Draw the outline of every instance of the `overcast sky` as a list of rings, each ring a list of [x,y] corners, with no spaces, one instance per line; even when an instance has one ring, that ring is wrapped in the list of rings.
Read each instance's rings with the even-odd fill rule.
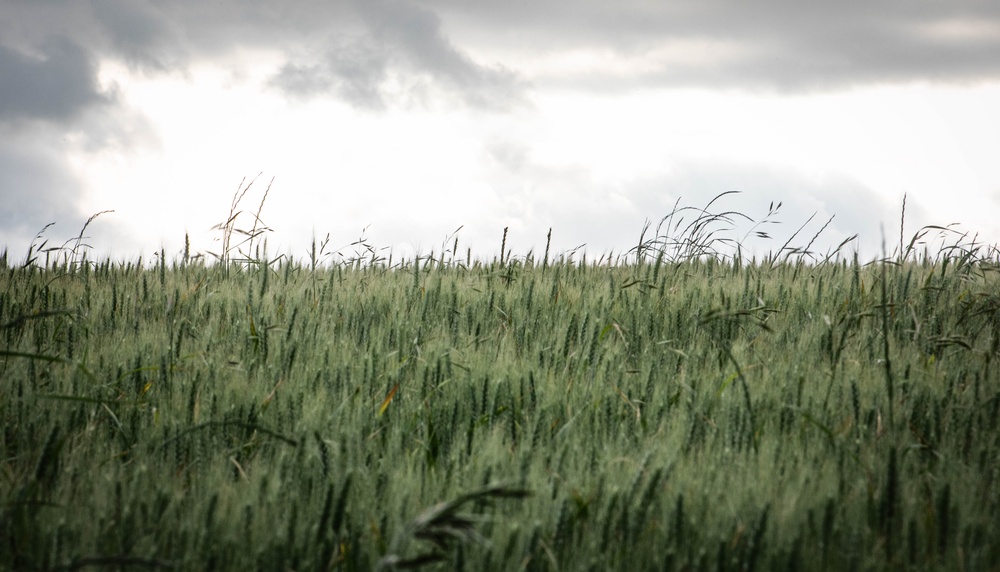
[[[88,228],[93,257],[148,258],[162,247],[173,258],[189,232],[194,250],[218,251],[213,225],[224,220],[240,181],[260,175],[241,206],[255,212],[269,181],[274,180],[262,212],[273,253],[305,258],[311,237],[331,236],[330,247],[341,248],[361,236],[400,255],[436,253],[459,226],[460,250],[493,257],[505,226],[515,255],[543,248],[549,227],[557,251],[585,244],[589,256],[633,247],[646,220],[658,221],[676,205],[701,207],[718,194],[737,189],[715,206],[761,219],[771,203],[783,203],[776,223],[762,227],[772,240],[746,239],[754,249],[777,249],[815,213],[793,245],[803,246],[834,215],[813,249],[822,252],[855,232],[864,257],[877,256],[885,233],[890,249],[899,242],[901,202],[907,196],[905,240],[923,224],[955,224],[990,244],[1000,240],[1000,3],[991,0],[794,2],[789,0],[546,0],[496,2],[480,0],[64,0],[0,0],[0,244],[17,260],[42,228],[53,245],[74,237],[91,214],[110,209]],[[741,239],[753,228],[744,224],[728,234]]]

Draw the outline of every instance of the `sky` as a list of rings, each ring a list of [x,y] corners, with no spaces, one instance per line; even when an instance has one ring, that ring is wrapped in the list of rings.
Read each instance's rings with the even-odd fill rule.
[[[907,241],[924,225],[951,226],[967,238],[991,245],[1000,241],[1000,4],[992,0],[846,0],[838,3],[720,0],[285,0],[0,0],[0,248],[19,261],[33,244],[61,245],[79,235],[86,220],[99,212],[84,232],[90,258],[125,260],[179,257],[187,234],[193,252],[221,253],[220,223],[228,219],[235,194],[248,186],[236,226],[249,230],[259,208],[270,255],[305,259],[314,238],[349,258],[359,239],[396,258],[443,252],[458,238],[460,256],[494,257],[508,228],[507,247],[516,256],[543,251],[550,228],[553,252],[601,255],[625,252],[637,244],[646,221],[655,225],[679,206],[689,218],[722,192],[711,213],[740,212],[716,234],[761,255],[789,244],[824,255],[855,234],[844,250],[870,259]]]

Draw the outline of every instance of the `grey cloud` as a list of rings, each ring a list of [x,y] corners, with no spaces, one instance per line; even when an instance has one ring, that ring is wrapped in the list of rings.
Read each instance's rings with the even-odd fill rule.
[[[24,53],[0,44],[0,120],[37,119],[60,121],[72,119],[86,108],[112,102],[110,97],[101,91],[96,80],[96,66],[91,55],[78,45],[67,40],[53,40],[45,44],[38,55]]]
[[[383,109],[386,105],[383,83],[387,80],[389,53],[365,37],[338,40],[327,51],[322,59],[308,63],[286,63],[270,81],[271,86],[295,97],[309,97],[332,93],[358,108],[377,110]]]
[[[888,10],[865,3],[863,8],[852,4],[846,14],[794,14],[783,24],[761,25],[757,34],[748,34],[744,41],[762,48],[757,57],[736,66],[722,66],[718,73],[727,75],[725,81],[759,85],[771,84],[779,88],[825,88],[873,83],[921,81],[967,82],[1000,77],[1000,60],[994,56],[1000,52],[1000,9],[983,10],[975,15],[957,14],[940,3],[941,8],[921,10],[917,6]],[[993,34],[971,33],[943,38],[932,31],[952,26],[952,21],[957,28],[993,27]],[[865,9],[873,9],[867,17]]]
[[[404,102],[419,98],[429,90],[437,90],[458,99],[462,104],[477,108],[507,109],[522,103],[524,86],[516,74],[500,66],[487,66],[476,62],[451,42],[444,32],[440,18],[435,13],[413,3],[397,0],[363,0],[352,4],[360,18],[360,32],[344,31],[332,34],[318,58],[298,55],[286,63],[271,80],[271,85],[293,96],[312,96],[332,93],[359,108],[382,109],[392,100]],[[401,80],[405,93],[400,93],[400,87],[388,85],[392,79]]]
[[[424,72],[461,94],[466,103],[479,107],[505,106],[512,98],[516,98],[519,87],[515,74],[501,67],[491,67],[480,65],[459,50],[444,34],[440,19],[434,12],[412,3],[399,0],[363,0],[358,3],[359,11],[375,38],[393,47],[397,56],[411,64],[417,71]]]
[[[0,212],[0,248],[7,247],[13,255],[22,247],[26,251],[32,237],[47,224],[54,222],[61,224],[76,217],[76,198],[80,185],[62,166],[61,151],[48,145],[50,138],[32,133],[15,137],[8,135],[0,138],[0,204],[4,205]]]
[[[510,51],[510,37],[520,39],[513,54],[528,57],[584,49],[610,50],[624,61],[648,60],[643,72],[621,76],[605,73],[558,73],[551,77],[531,78],[539,84],[568,83],[594,89],[631,89],[639,85],[723,87],[745,89],[799,90],[836,89],[861,83],[926,81],[965,82],[997,80],[1000,76],[1000,5],[989,1],[956,3],[919,0],[903,3],[854,0],[835,3],[793,2],[782,0],[743,2],[732,0],[678,0],[655,3],[633,0],[618,2],[544,0],[520,4],[439,0],[434,5],[462,19],[483,44]],[[726,47],[723,57],[698,47],[703,45]]]
[[[88,47],[64,37],[53,36],[33,46],[12,34],[3,38],[17,40],[18,47],[0,44],[0,206],[0,241],[13,250],[22,247],[26,249],[32,237],[45,225],[54,222],[61,226],[79,219],[78,199],[84,186],[66,161],[70,150],[92,152],[112,148],[127,155],[140,145],[155,144],[155,137],[145,119],[120,104],[115,89],[104,89],[97,81],[97,57]]]
[[[177,23],[159,8],[163,4],[154,4],[138,1],[95,0],[92,2],[94,19],[107,36],[111,49],[131,65],[159,71],[163,71],[177,64],[186,54],[187,50],[176,28]]]
[[[451,40],[434,6],[407,0],[294,0],[278,3],[262,0],[204,2],[200,0],[172,0],[164,3],[147,0],[92,0],[88,3],[67,5],[58,10],[40,3],[17,2],[7,23],[0,21],[0,37],[15,37],[17,46],[30,48],[55,38],[77,43],[96,55],[115,58],[147,73],[183,71],[196,59],[224,58],[233,50],[249,47],[278,50],[286,55],[286,62],[273,76],[272,86],[295,96],[331,94],[359,107],[382,108],[389,98],[412,95],[403,93],[431,89],[451,96],[465,105],[480,108],[508,108],[522,101],[524,87],[516,74],[502,66],[478,63]],[[389,88],[390,79],[396,82],[395,92]]]
[[[72,123],[76,136],[71,143],[65,136],[65,129],[59,124],[38,121],[11,126],[0,126],[0,249],[5,247],[15,256],[26,250],[35,234],[47,224],[56,223],[45,235],[51,246],[59,246],[64,241],[77,235],[82,224],[93,212],[82,212],[80,202],[87,185],[67,163],[66,156],[72,151],[105,151],[111,148],[126,157],[141,145],[156,145],[153,134],[142,118],[113,107],[103,107],[84,114]],[[112,244],[127,244],[131,238],[122,234],[113,217],[103,217],[100,225],[89,228],[88,235],[117,233],[118,241]],[[113,209],[114,205],[101,206]]]
[[[267,0],[169,0],[95,0],[85,3],[58,4],[18,1],[5,8],[7,23],[0,21],[0,35],[11,45],[33,45],[58,36],[147,69],[181,69],[194,58],[219,56],[241,45],[284,49],[289,61],[276,77],[305,91],[332,92],[353,102],[369,100],[376,91],[385,97],[383,72],[424,75],[433,84],[451,91],[469,106],[507,107],[524,96],[522,75],[501,65],[509,57],[523,61],[576,50],[598,50],[612,53],[623,62],[643,62],[641,70],[615,74],[608,70],[573,72],[562,70],[530,78],[538,86],[562,82],[593,89],[629,89],[639,86],[697,86],[789,90],[838,89],[860,83],[926,81],[971,82],[1000,79],[1000,3],[912,0],[904,3],[851,0],[835,3],[795,2],[787,0],[672,0],[667,2],[575,0],[540,0],[514,3],[479,0],[293,0],[278,3]],[[372,65],[370,45],[378,46],[374,73],[359,73],[354,65]],[[360,36],[360,53],[333,53]],[[301,58],[301,50],[315,50],[320,54]]]
[[[201,0],[92,0],[76,2],[38,2],[31,0],[6,0],[0,20],[0,36],[8,45],[28,49],[59,38],[79,44],[96,55],[118,59],[137,69],[153,73],[185,70],[193,61],[223,57],[235,49],[249,47],[282,49],[299,45],[304,39],[342,29],[353,20],[345,7],[348,0],[290,0],[286,2],[273,2],[269,0],[219,0],[208,2]]]

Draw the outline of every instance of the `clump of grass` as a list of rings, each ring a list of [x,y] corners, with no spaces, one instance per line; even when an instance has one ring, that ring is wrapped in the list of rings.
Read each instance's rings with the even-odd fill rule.
[[[249,212],[253,222],[249,228],[241,228],[237,222],[246,212],[239,207],[243,199],[260,177],[260,173],[248,182],[245,177],[238,186],[233,196],[227,218],[212,228],[222,232],[220,252],[209,252],[227,271],[232,262],[247,267],[267,267],[278,261],[284,255],[272,260],[267,260],[266,233],[273,231],[261,218],[264,206],[274,181],[273,177],[265,189],[256,212]]]
[[[771,202],[764,216],[757,220],[739,211],[727,210],[715,212],[712,206],[721,200],[740,191],[727,191],[717,195],[703,207],[681,206],[678,198],[672,210],[659,221],[650,234],[652,223],[648,221],[643,226],[638,244],[627,252],[636,261],[654,260],[658,262],[677,263],[699,260],[729,261],[737,265],[746,263],[746,241],[752,235],[759,239],[770,240],[772,236],[767,227],[780,224],[779,218],[782,203]],[[777,251],[773,251],[765,257],[766,266],[773,268],[779,260],[783,262],[794,256],[799,259],[817,260],[817,255],[811,249],[817,239],[834,219],[832,215],[803,247],[791,246],[794,240],[814,218],[814,213],[787,239]],[[834,249],[825,255],[824,261],[835,259],[843,248],[856,239],[855,235],[844,240]],[[738,227],[741,221],[751,226],[740,238],[729,234]]]
[[[487,502],[499,499],[521,499],[530,495],[530,491],[502,484],[494,484],[461,495],[451,500],[436,504],[424,510],[396,534],[387,554],[380,560],[376,569],[412,569],[443,561],[447,557],[446,552],[456,543],[475,543],[486,546],[487,541],[476,529],[476,525],[484,521],[484,515],[465,512],[461,512],[462,507],[475,502],[479,507]],[[435,550],[404,557],[411,540],[434,544]]]
[[[93,221],[105,214],[113,213],[113,210],[104,210],[91,215],[84,223],[78,235],[66,241],[60,247],[49,246],[49,241],[44,235],[55,223],[48,223],[38,232],[29,245],[27,253],[21,266],[26,267],[39,266],[39,256],[44,254],[45,260],[40,266],[46,269],[53,265],[61,263],[65,269],[74,269],[86,263],[87,252],[93,247],[85,241],[89,239],[86,235],[86,231]],[[53,260],[52,256],[57,254],[62,256]],[[41,240],[40,244],[35,243]]]

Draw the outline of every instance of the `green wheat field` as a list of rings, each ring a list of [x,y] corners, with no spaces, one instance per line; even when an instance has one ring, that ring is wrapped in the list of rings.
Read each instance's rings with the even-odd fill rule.
[[[81,237],[56,249],[34,242],[26,257],[3,254],[0,265],[0,570],[397,570],[996,570],[1000,562],[1000,261],[996,251],[962,237],[930,252],[917,246],[939,229],[930,226],[877,260],[863,261],[841,250],[819,256],[786,243],[765,258],[748,258],[718,233],[732,214],[678,209],[622,256],[590,259],[578,253],[502,253],[492,260],[475,260],[455,242],[439,252],[399,262],[360,240],[353,256],[333,261],[322,241],[302,260],[262,255],[265,225],[239,231],[235,199],[218,256],[182,255],[135,261],[89,260]]]

